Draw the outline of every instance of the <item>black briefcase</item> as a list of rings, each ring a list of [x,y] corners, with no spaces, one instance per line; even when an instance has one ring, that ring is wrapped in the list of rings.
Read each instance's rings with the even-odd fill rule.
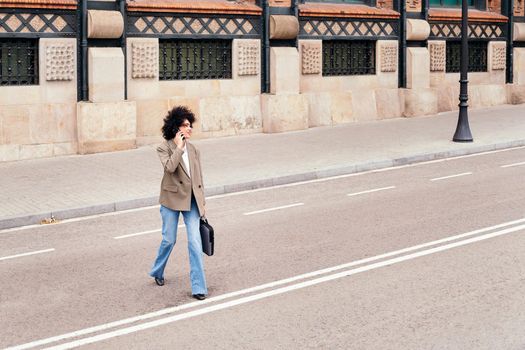
[[[200,220],[200,232],[202,244],[202,248],[204,253],[209,256],[212,256],[214,253],[214,231],[213,227],[209,224],[206,218],[202,217]]]

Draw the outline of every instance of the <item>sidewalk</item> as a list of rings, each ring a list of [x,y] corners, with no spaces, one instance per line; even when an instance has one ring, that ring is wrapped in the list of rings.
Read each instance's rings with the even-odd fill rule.
[[[455,143],[451,141],[456,126],[458,112],[447,112],[436,116],[349,124],[340,126],[314,128],[303,131],[275,134],[256,134],[194,141],[201,151],[205,187],[207,196],[218,194],[387,167],[484,151],[525,145],[525,105],[512,106],[506,105],[487,109],[469,110],[469,117],[474,143]],[[24,161],[0,163],[0,229],[38,223],[43,219],[53,216],[58,219],[63,219],[153,205],[157,202],[162,169],[153,145],[129,151],[80,156],[80,155]]]

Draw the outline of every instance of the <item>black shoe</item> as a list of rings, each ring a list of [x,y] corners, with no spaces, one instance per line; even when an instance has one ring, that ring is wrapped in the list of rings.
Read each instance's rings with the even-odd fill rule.
[[[164,278],[158,278],[156,277],[154,278],[157,285],[159,286],[163,286],[165,282]]]
[[[206,297],[206,295],[204,294],[193,294],[192,297],[199,300],[204,300]]]

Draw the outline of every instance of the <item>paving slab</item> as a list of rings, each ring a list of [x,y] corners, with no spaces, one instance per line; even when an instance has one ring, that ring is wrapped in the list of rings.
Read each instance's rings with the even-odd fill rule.
[[[207,196],[352,173],[437,159],[525,145],[525,105],[506,105],[484,109],[470,110],[469,117],[474,143],[456,143],[451,141],[457,122],[458,111],[417,118],[402,118],[315,128],[302,131],[273,134],[257,134],[198,140],[193,141],[201,151],[205,190]],[[162,169],[153,145],[127,151],[70,156],[0,163],[0,229],[39,223],[42,219],[52,217],[63,219],[147,206],[157,203]]]

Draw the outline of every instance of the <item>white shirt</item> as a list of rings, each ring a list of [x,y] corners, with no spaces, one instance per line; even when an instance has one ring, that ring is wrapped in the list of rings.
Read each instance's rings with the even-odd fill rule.
[[[190,168],[188,152],[187,153],[187,149],[186,145],[183,149],[183,153],[182,158],[183,161],[189,176],[191,179],[191,172]]]

